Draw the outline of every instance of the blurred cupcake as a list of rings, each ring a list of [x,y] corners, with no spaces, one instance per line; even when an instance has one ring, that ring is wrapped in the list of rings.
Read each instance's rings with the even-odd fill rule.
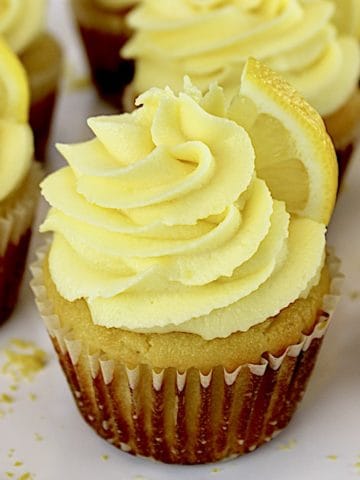
[[[61,71],[62,56],[60,47],[56,40],[49,34],[45,32],[46,0],[16,0],[6,3],[5,7],[1,8],[0,17],[0,33],[19,57],[25,68],[29,79],[31,104],[30,109],[30,123],[34,133],[36,158],[41,162],[45,159],[47,143],[54,109]]]
[[[79,408],[86,421],[105,439],[125,451],[171,463],[206,463],[249,452],[270,439],[286,426],[304,391],[336,300],[337,268],[333,258],[325,254],[325,234],[335,201],[337,185],[337,168],[334,151],[318,114],[282,79],[253,59],[245,65],[240,90],[228,107],[222,89],[214,84],[204,96],[187,78],[184,89],[178,96],[169,89],[151,89],[136,100],[141,107],[130,114],[92,118],[88,122],[96,137],[85,143],[57,146],[70,165],[53,174],[42,183],[42,192],[52,207],[40,230],[54,232],[53,242],[40,253],[32,284],[38,305]]]
[[[120,54],[121,49],[130,36],[131,32],[125,22],[125,16],[139,0],[72,0],[72,5],[89,63],[93,81],[100,95],[122,110],[122,97],[125,86],[131,82],[134,72],[133,60],[123,58]]]
[[[22,277],[31,234],[31,225],[38,195],[38,185],[41,175],[40,168],[33,160],[33,138],[31,130],[26,121],[28,113],[29,95],[25,71],[17,58],[0,38],[0,325],[6,320],[15,306]]]
[[[128,21],[135,33],[122,51],[122,56],[136,59],[136,71],[132,87],[136,95],[153,86],[163,87],[168,85],[176,91],[180,89],[183,75],[188,74],[204,93],[211,81],[218,81],[224,88],[227,98],[231,99],[238,86],[238,80],[246,60],[250,56],[254,56],[282,74],[321,114],[338,153],[340,177],[344,170],[344,166],[357,135],[360,113],[360,93],[357,85],[360,77],[360,50],[357,40],[352,35],[339,34],[333,24],[334,6],[331,2],[298,0],[292,1],[264,1],[260,0],[239,2],[235,0],[216,1],[178,0],[169,3],[165,0],[149,1],[141,3],[129,16]]]
[[[335,7],[334,19],[333,20],[338,29],[340,33],[344,34],[348,34],[352,35],[356,37],[360,40],[360,2],[357,0],[331,0]]]

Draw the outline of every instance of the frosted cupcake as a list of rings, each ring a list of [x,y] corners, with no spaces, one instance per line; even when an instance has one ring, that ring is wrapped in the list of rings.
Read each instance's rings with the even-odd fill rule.
[[[334,22],[340,32],[344,34],[349,34],[354,36],[360,39],[360,4],[358,0],[331,0],[335,7]]]
[[[204,93],[211,81],[218,81],[224,88],[227,98],[231,99],[237,88],[240,75],[246,60],[250,56],[254,56],[282,74],[319,112],[324,119],[338,153],[340,177],[357,134],[360,112],[360,93],[357,85],[360,77],[360,49],[356,38],[350,35],[339,34],[332,22],[335,8],[331,2],[321,1],[277,1],[273,2],[257,0],[249,2],[233,0],[217,1],[177,0],[171,3],[164,0],[153,1],[149,0],[141,3],[129,16],[128,20],[135,33],[122,51],[122,56],[136,59],[136,72],[132,87],[136,95],[153,86],[163,87],[167,85],[176,90],[180,89],[183,75],[188,74]]]
[[[44,160],[56,98],[61,70],[61,50],[56,40],[49,34],[45,32],[46,0],[17,0],[8,2],[1,8],[0,17],[0,33],[19,57],[25,68],[29,79],[31,104],[30,109],[30,123],[34,133],[36,156],[38,160]]]
[[[92,118],[88,122],[96,137],[85,143],[57,146],[70,165],[49,176],[42,184],[43,194],[52,207],[40,230],[54,233],[53,242],[40,253],[32,284],[38,305],[79,408],[86,421],[106,440],[126,451],[171,463],[205,463],[252,451],[284,428],[290,419],[307,383],[336,299],[336,263],[326,253],[325,231],[334,205],[337,186],[337,168],[334,151],[320,117],[287,83],[258,62],[250,59],[244,70],[240,89],[228,107],[222,89],[215,85],[204,95],[187,80],[183,91],[177,95],[169,89],[151,89],[136,100],[140,107],[130,114]]]
[[[122,97],[125,86],[131,82],[134,72],[133,60],[123,58],[120,54],[121,49],[130,36],[131,32],[125,21],[125,16],[139,0],[72,0],[72,5],[89,63],[92,78],[97,89],[101,96],[122,110]]]
[[[22,277],[31,233],[31,225],[36,205],[38,193],[38,185],[41,174],[39,166],[33,161],[33,138],[31,130],[27,123],[29,96],[25,72],[19,61],[4,42],[0,38],[0,207],[0,325],[8,318],[15,306]]]

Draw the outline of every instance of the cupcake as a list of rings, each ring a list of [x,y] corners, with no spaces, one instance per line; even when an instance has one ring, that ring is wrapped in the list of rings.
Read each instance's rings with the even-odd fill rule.
[[[54,233],[52,242],[39,252],[39,260],[33,267],[32,285],[38,305],[81,414],[99,435],[121,450],[170,463],[190,464],[212,462],[251,451],[272,438],[287,425],[305,389],[336,301],[339,275],[335,258],[326,252],[325,234],[335,201],[337,185],[337,167],[334,151],[320,117],[286,82],[256,60],[250,59],[243,70],[241,86],[228,107],[222,88],[213,84],[205,95],[185,78],[184,90],[177,95],[169,88],[152,88],[137,99],[138,108],[130,114],[96,117],[87,121],[96,138],[84,143],[57,146],[69,165],[49,176],[41,185],[43,194],[52,207],[40,231]]]
[[[0,38],[0,325],[6,320],[15,306],[22,277],[31,234],[31,225],[36,205],[38,193],[38,185],[41,174],[39,166],[33,161],[33,137],[30,127],[26,122],[29,97],[26,74],[18,59]]]
[[[360,4],[358,0],[331,0],[335,7],[334,22],[340,32],[346,34],[355,35],[360,41]]]
[[[134,71],[133,61],[122,57],[119,52],[132,33],[125,22],[125,16],[139,0],[72,0],[72,6],[87,56],[93,81],[100,95],[121,110],[123,109],[122,100],[123,91],[126,85],[130,83],[133,77]]]
[[[360,93],[358,85],[360,74],[360,49],[356,38],[348,34],[338,33],[333,23],[335,7],[331,2],[298,0],[269,2],[265,1],[241,2],[235,0],[217,1],[178,0],[174,2],[160,1],[143,1],[129,16],[128,21],[135,33],[122,51],[123,56],[136,59],[136,70],[132,88],[137,95],[152,86],[164,87],[168,85],[177,91],[181,88],[181,80],[184,74],[190,75],[194,82],[204,92],[210,82],[217,81],[222,85],[228,99],[232,98],[246,60],[250,56],[254,56],[282,74],[321,114],[338,153],[340,178],[343,173],[357,134],[360,112]]]
[[[57,93],[61,71],[62,57],[59,44],[51,35],[45,32],[46,0],[17,0],[10,2],[6,2],[6,6],[1,9],[0,16],[0,33],[19,57],[26,70],[29,79],[31,104],[30,109],[30,124],[34,133],[36,159],[40,161],[45,161],[46,150]]]

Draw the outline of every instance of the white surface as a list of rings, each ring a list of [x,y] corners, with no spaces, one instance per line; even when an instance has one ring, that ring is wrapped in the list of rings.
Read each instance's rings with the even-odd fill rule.
[[[358,246],[360,235],[360,168],[358,155],[347,178],[347,184],[340,198],[330,230],[330,243],[335,245],[337,253],[343,260],[343,270],[346,275],[343,297],[325,341],[321,355],[304,401],[290,425],[278,438],[251,454],[236,460],[211,466],[189,467],[167,466],[136,458],[115,449],[96,436],[79,415],[59,367],[42,323],[34,305],[28,283],[30,275],[26,276],[17,309],[10,320],[0,331],[0,350],[6,346],[11,338],[16,337],[34,341],[49,353],[50,362],[33,383],[23,384],[18,392],[11,392],[14,397],[13,411],[0,418],[0,480],[7,479],[6,472],[13,472],[18,479],[25,472],[30,472],[38,480],[68,480],[83,479],[92,480],[103,478],[110,480],[169,480],[244,479],[295,480],[310,479],[343,480],[359,478],[360,470],[354,464],[360,461],[360,326],[358,315],[360,299],[351,300],[350,294],[359,289],[360,271],[360,253]],[[90,135],[84,121],[90,114],[103,113],[109,109],[98,101],[94,92],[89,90],[75,93],[65,92],[60,102],[53,137],[58,141],[78,141]],[[66,6],[66,0],[53,0],[50,13],[50,27],[71,46],[67,61],[81,72],[83,67]],[[9,392],[10,380],[0,375],[0,394]],[[51,156],[51,168],[63,164],[53,149]],[[30,401],[28,393],[36,393],[38,400]],[[38,234],[33,241],[33,247],[41,241]],[[287,450],[280,448],[290,442],[293,447]],[[34,434],[40,434],[44,441],[37,441]],[[327,455],[338,455],[337,460],[330,460]],[[22,466],[14,467],[15,460],[23,462]],[[16,450],[9,459],[10,449]],[[109,455],[108,460],[102,459],[102,455]],[[0,354],[0,365],[3,359]]]

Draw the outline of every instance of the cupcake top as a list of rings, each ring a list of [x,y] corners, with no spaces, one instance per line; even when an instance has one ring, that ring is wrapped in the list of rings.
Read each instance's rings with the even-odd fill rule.
[[[18,188],[29,171],[33,153],[33,138],[31,130],[27,122],[29,101],[29,92],[25,70],[16,56],[10,49],[4,41],[0,39],[0,202],[4,200],[12,194]]]
[[[334,16],[334,22],[341,33],[350,34],[355,36],[360,40],[360,4],[359,0],[332,0],[336,8]]]
[[[181,80],[184,74],[188,74],[204,93],[211,81],[217,81],[224,87],[226,98],[230,101],[238,87],[239,79],[246,60],[249,56],[254,56],[282,74],[324,117],[334,112],[347,101],[356,87],[360,73],[360,62],[359,45],[354,37],[338,34],[332,22],[335,7],[330,1],[318,0],[278,0],[274,1],[254,0],[175,0],[171,2],[164,0],[145,0],[129,14],[128,20],[135,33],[122,51],[122,56],[136,59],[136,70],[134,82],[134,90],[139,94],[152,86],[164,87],[168,85],[177,91],[181,90]]]
[[[48,177],[42,184],[42,192],[52,207],[40,230],[56,232],[49,255],[50,273],[59,293],[70,302],[81,297],[86,300],[95,324],[111,327],[147,332],[185,331],[198,334],[205,338],[225,337],[236,331],[244,331],[274,315],[299,297],[304,296],[318,281],[325,257],[325,232],[335,200],[337,176],[335,155],[320,118],[288,85],[255,60],[249,60],[244,72],[240,91],[227,108],[222,88],[215,85],[204,95],[186,79],[184,90],[177,95],[170,89],[153,88],[137,99],[138,108],[131,114],[92,118],[88,122],[96,137],[85,143],[57,146],[69,165]]]
[[[14,51],[20,55],[44,29],[46,0],[12,0],[10,1],[2,2],[0,10],[0,33],[6,40]]]

